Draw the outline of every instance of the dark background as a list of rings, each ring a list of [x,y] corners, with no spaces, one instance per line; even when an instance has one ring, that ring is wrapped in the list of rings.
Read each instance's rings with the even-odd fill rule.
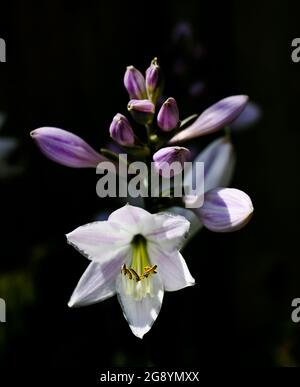
[[[22,164],[23,172],[17,176],[0,180],[1,210],[0,296],[7,301],[7,322],[0,324],[0,367],[46,367],[54,372],[60,369],[90,367],[94,370],[111,366],[162,366],[201,367],[218,366],[251,367],[300,365],[300,326],[291,321],[291,300],[300,296],[299,215],[299,129],[300,65],[291,62],[291,40],[300,36],[299,10],[291,2],[258,0],[210,2],[197,0],[148,2],[102,1],[72,2],[51,0],[45,1],[16,1],[1,4],[0,35],[7,43],[7,63],[0,63],[0,110],[6,112],[7,120],[0,135],[17,137],[20,145],[9,162]],[[124,319],[116,298],[82,309],[68,309],[67,301],[88,262],[66,243],[64,234],[94,219],[98,213],[116,208],[116,202],[98,198],[95,192],[96,176],[93,170],[76,170],[63,167],[46,159],[32,143],[29,132],[40,126],[57,126],[77,133],[97,149],[108,141],[108,127],[114,114],[126,112],[127,97],[122,81],[125,68],[130,64],[144,70],[154,56],[158,56],[165,73],[167,94],[174,96],[185,116],[200,111],[219,99],[234,94],[248,94],[262,109],[263,117],[253,129],[233,133],[238,159],[233,186],[246,191],[254,201],[255,213],[249,225],[237,233],[222,235],[203,230],[185,249],[184,255],[198,285],[178,292],[166,294],[162,310],[150,333],[141,341],[133,336]],[[193,32],[192,49],[182,43],[175,45],[172,33],[177,22],[189,22]],[[200,96],[192,98],[186,94],[190,83],[203,80],[206,87]],[[174,71],[183,64],[183,73]]]

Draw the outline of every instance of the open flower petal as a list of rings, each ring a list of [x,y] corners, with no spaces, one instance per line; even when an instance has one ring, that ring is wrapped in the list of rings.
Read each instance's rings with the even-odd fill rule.
[[[244,95],[235,95],[221,100],[213,105],[207,109],[187,128],[183,130],[173,137],[168,143],[171,144],[189,140],[193,138],[211,133],[220,129],[231,123],[235,119],[239,116],[239,115],[244,109],[246,105],[248,100],[248,96]]]
[[[116,279],[121,267],[126,259],[126,254],[122,252],[113,257],[115,258],[105,263],[91,262],[80,279],[74,291],[68,304],[69,307],[84,306],[102,301],[116,294]]]
[[[103,263],[115,257],[121,251],[125,251],[130,248],[131,235],[126,230],[116,223],[105,221],[100,222],[95,222],[79,227],[72,232],[66,235],[69,244],[73,246],[89,259],[98,262]]]
[[[203,206],[197,210],[202,222],[209,230],[217,232],[229,232],[238,230],[248,223],[253,212],[253,206],[250,197],[245,193],[237,189],[229,188],[219,188],[206,192]]]
[[[186,287],[191,286],[195,284],[195,280],[191,275],[188,268],[186,263],[180,252],[175,250],[171,252],[168,252],[159,248],[152,244],[149,247],[149,255],[152,263],[157,265],[157,270],[162,279],[165,291],[176,291]]]
[[[190,224],[188,220],[185,217],[169,213],[161,212],[163,213],[153,214],[152,217],[152,221],[148,224],[144,234],[148,242],[158,246],[163,249],[170,251],[170,250],[179,249],[182,245],[189,230]]]
[[[182,207],[175,206],[167,208],[167,211],[176,215],[180,215],[185,217],[190,223],[190,226],[187,237],[185,239],[181,248],[181,249],[185,247],[188,243],[203,227],[203,225],[198,215],[193,211],[189,209],[184,208]]]
[[[133,235],[136,234],[142,234],[145,226],[151,222],[152,215],[147,211],[139,207],[136,207],[128,204],[113,212],[109,217],[108,221],[119,224],[123,228]]]
[[[153,291],[152,295],[147,295],[140,300],[136,301],[133,297],[125,294],[124,291],[121,275],[118,276],[117,281],[117,291],[118,299],[123,311],[123,313],[134,335],[141,339],[150,330],[160,311],[164,294],[163,285],[160,277],[157,273],[152,279],[153,285]]]

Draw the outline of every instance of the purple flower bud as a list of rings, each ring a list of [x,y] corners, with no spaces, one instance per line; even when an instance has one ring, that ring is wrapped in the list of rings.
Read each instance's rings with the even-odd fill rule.
[[[69,167],[80,168],[96,167],[100,161],[108,161],[108,159],[94,150],[94,149],[78,136],[62,129],[51,127],[42,127],[32,131],[30,135],[36,142],[42,153],[52,160],[58,163]]]
[[[176,147],[166,147],[159,150],[153,155],[154,166],[158,173],[164,177],[168,178],[176,175],[181,172],[184,165],[184,163],[187,159],[189,154],[189,150],[187,148],[175,146]],[[174,165],[174,169],[172,169],[172,163],[176,163]]]
[[[202,222],[209,230],[217,232],[228,232],[237,231],[247,224],[251,217],[253,212],[253,206],[250,197],[245,193],[237,189],[229,188],[217,188],[206,193],[204,197],[204,203],[202,207],[198,209],[198,213]]]
[[[146,86],[148,97],[155,105],[157,101],[162,94],[164,83],[163,75],[160,67],[158,63],[157,58],[154,58],[151,63],[150,67],[146,70]]]
[[[177,104],[174,98],[168,98],[164,103],[161,108],[158,114],[157,119],[158,126],[164,131],[167,132],[172,130],[179,126],[179,113],[178,109]]]
[[[150,101],[146,99],[142,100],[141,100],[134,99],[130,100],[127,107],[129,112],[131,113],[133,117],[136,121],[137,122],[143,125],[144,125],[148,124],[152,122],[155,111],[155,107],[153,103]]]
[[[134,133],[130,124],[127,118],[123,115],[118,113],[114,117],[110,126],[109,130],[111,138],[115,140],[118,144],[126,146],[130,146],[134,145],[135,141],[135,138]]]
[[[235,96],[228,97],[216,103],[207,109],[187,128],[183,130],[174,136],[168,143],[171,144],[189,140],[193,138],[217,131],[217,130],[222,128],[229,124],[235,119],[239,116],[244,109],[248,101],[248,96],[244,95],[237,95]]]
[[[147,94],[146,90],[145,79],[141,72],[138,70],[133,66],[128,66],[125,73],[124,78],[124,85],[128,92],[130,99],[143,99],[147,98]]]

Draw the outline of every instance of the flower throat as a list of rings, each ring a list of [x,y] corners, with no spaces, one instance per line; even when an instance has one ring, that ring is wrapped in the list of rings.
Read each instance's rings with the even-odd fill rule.
[[[123,265],[121,270],[123,275],[128,277],[131,280],[135,280],[138,282],[144,279],[149,277],[153,274],[156,274],[157,265],[151,266],[149,260],[147,249],[147,242],[145,238],[141,234],[137,234],[133,239],[131,243],[133,247],[133,253],[130,268],[127,268],[125,264]]]

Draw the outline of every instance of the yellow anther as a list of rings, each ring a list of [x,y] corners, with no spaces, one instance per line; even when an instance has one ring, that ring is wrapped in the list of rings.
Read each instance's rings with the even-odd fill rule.
[[[121,271],[124,275],[125,277],[127,274],[130,280],[132,279],[132,275],[131,271],[127,268],[125,264],[124,264],[121,269]]]
[[[139,276],[133,268],[128,269],[130,270],[130,272],[134,275],[137,282],[141,280],[140,276]]]
[[[125,276],[126,275],[127,269],[125,264],[123,264],[121,268],[121,274],[122,272]]]
[[[156,268],[157,270],[157,265],[152,265],[154,266],[147,266],[144,268],[144,272],[142,276],[143,277],[147,278],[150,274],[155,274],[157,273]]]

